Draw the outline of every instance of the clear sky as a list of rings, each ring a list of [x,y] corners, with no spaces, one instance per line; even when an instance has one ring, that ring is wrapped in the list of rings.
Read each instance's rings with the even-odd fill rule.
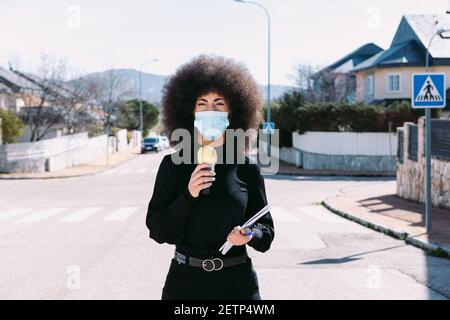
[[[86,72],[100,71],[111,68],[138,68],[143,62],[156,58],[158,62],[145,65],[143,71],[169,76],[180,65],[199,53],[214,53],[245,62],[260,84],[265,84],[267,80],[267,24],[264,12],[255,5],[238,3],[231,0],[131,0],[123,1],[89,0],[0,0],[0,65],[5,67],[10,60],[18,60],[22,68],[33,71],[42,51],[63,58],[71,65]],[[444,13],[450,7],[449,0],[260,0],[260,4],[264,5],[271,14],[272,28],[272,84],[293,84],[288,75],[294,74],[294,67],[300,63],[323,65],[331,63],[364,43],[373,42],[385,48],[389,46],[402,15],[413,13],[417,14]]]

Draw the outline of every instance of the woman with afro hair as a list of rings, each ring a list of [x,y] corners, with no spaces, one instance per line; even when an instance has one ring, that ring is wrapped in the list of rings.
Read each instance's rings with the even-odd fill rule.
[[[247,245],[260,252],[266,252],[270,247],[275,235],[272,217],[269,211],[247,229],[239,227],[267,204],[266,190],[259,165],[246,156],[250,148],[248,139],[238,144],[234,136],[227,135],[230,130],[257,130],[262,120],[262,95],[255,80],[243,64],[220,56],[203,54],[180,66],[164,85],[162,101],[162,121],[173,147],[184,146],[179,150],[164,156],[159,166],[151,199],[148,205],[146,221],[150,237],[157,242],[176,245],[162,292],[162,299],[233,299],[260,300],[258,277],[253,267],[252,260],[247,254]],[[199,150],[212,150],[215,167],[199,161],[202,154]],[[182,143],[177,143],[174,133],[179,130],[189,134],[182,137]],[[226,240],[234,246],[226,253],[219,250]],[[243,161],[235,161],[239,154],[244,154]],[[176,156],[184,158],[182,162],[175,160]]]

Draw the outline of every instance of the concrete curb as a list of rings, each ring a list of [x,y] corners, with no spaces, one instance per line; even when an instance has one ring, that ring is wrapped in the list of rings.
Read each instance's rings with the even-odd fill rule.
[[[113,165],[108,166],[96,171],[78,174],[66,175],[57,176],[37,177],[31,177],[33,176],[28,177],[24,176],[25,177],[10,177],[0,176],[0,180],[21,180],[42,179],[59,179],[77,177],[81,177],[95,175],[111,169],[116,167],[130,160],[136,158],[134,157],[140,154],[135,154],[135,155],[127,159]]]
[[[347,219],[379,232],[381,232],[392,237],[402,240],[406,243],[430,252],[433,253],[437,253],[442,256],[449,258],[450,256],[450,248],[444,245],[421,239],[411,235],[406,232],[402,230],[396,229],[392,227],[374,223],[365,219],[359,217],[354,214],[342,211],[332,206],[327,200],[323,200],[321,203],[326,209]]]

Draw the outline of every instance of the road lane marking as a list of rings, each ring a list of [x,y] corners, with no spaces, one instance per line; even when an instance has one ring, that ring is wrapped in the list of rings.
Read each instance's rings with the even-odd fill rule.
[[[129,173],[131,170],[132,169],[124,169],[118,173],[122,174]]]
[[[280,222],[301,222],[301,220],[292,214],[287,212],[286,210],[281,207],[274,206],[270,211],[271,214],[273,218]]]
[[[133,172],[137,174],[146,172],[148,169],[143,168],[145,169],[141,169],[134,171],[136,172]]]
[[[30,215],[28,215],[20,219],[15,221],[17,223],[33,223],[41,221],[46,219],[57,214],[66,210],[68,209],[66,208],[49,208]]]
[[[109,169],[111,170],[107,170],[101,173],[101,174],[105,175],[113,173],[117,171],[116,169]]]
[[[312,206],[305,206],[297,207],[301,212],[321,222],[328,223],[343,223],[344,220],[338,217],[331,213],[326,209],[322,207],[314,205],[310,205]]]
[[[82,221],[88,218],[94,214],[105,208],[103,207],[88,207],[81,209],[59,220],[59,222],[77,222]]]
[[[34,209],[28,208],[18,208],[16,209],[12,209],[7,211],[1,212],[0,213],[0,221],[6,220],[6,219],[14,217],[28,213],[29,213]]]
[[[117,209],[109,215],[102,220],[104,221],[123,221],[125,220],[139,209],[139,207],[122,207],[118,209]]]

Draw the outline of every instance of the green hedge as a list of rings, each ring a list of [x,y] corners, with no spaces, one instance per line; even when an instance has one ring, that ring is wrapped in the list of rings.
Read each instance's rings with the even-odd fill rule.
[[[357,132],[389,132],[389,123],[391,123],[391,130],[395,131],[397,127],[403,126],[403,122],[416,122],[418,118],[424,114],[423,109],[412,109],[409,101],[398,101],[387,105],[368,105],[364,103],[349,104],[340,102],[305,102],[300,93],[296,92],[287,93],[281,98],[274,102],[271,111],[271,117],[275,123],[276,127],[280,129],[280,145],[285,146],[292,146],[292,132],[297,132],[301,134],[307,131],[334,131]],[[441,111],[434,109],[432,113],[434,117],[438,116]]]

